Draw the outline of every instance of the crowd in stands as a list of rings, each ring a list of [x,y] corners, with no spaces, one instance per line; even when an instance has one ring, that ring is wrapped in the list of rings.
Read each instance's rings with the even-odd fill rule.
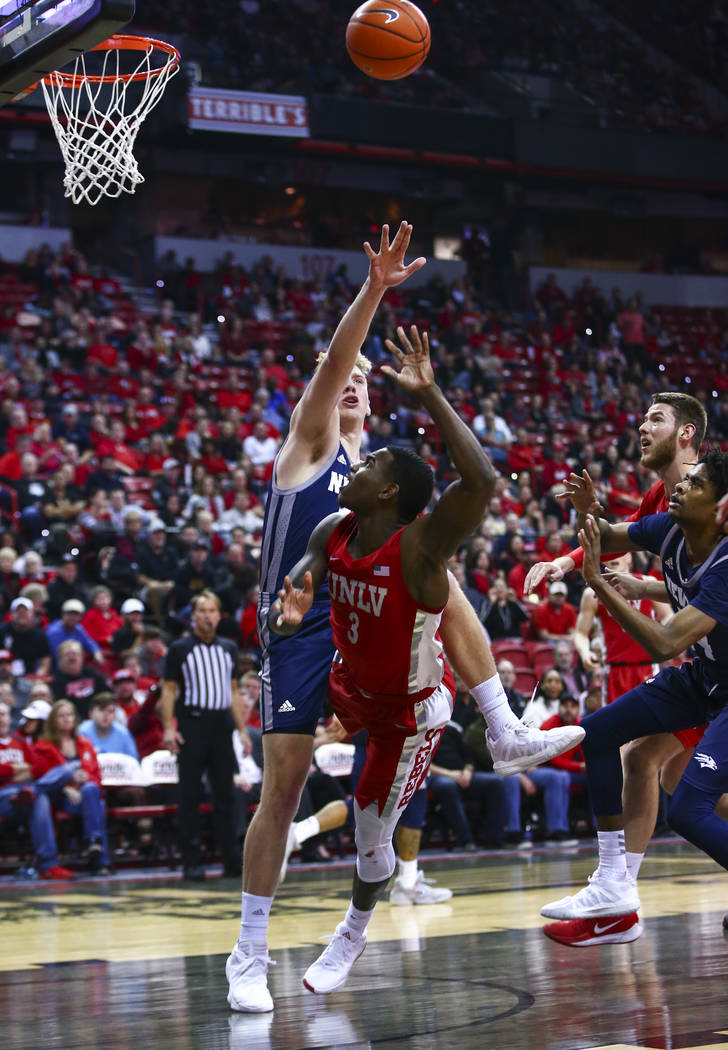
[[[724,59],[728,38],[728,14],[722,0],[666,0],[657,10],[649,11],[641,5],[632,4],[625,0],[609,0],[609,12],[632,27],[658,48],[723,92],[728,92],[728,79]]]
[[[110,736],[140,760],[154,753],[162,742],[156,692],[168,643],[188,629],[191,598],[212,588],[223,603],[220,633],[235,640],[241,652],[240,674],[258,667],[256,625],[257,569],[266,483],[302,387],[355,290],[342,269],[312,284],[291,278],[264,258],[247,272],[226,260],[209,276],[167,258],[162,269],[164,288],[156,313],[147,317],[108,272],[91,273],[79,252],[42,249],[0,272],[0,691],[7,718],[0,722],[0,791],[21,799],[0,810],[5,824],[13,813],[50,797],[57,812],[83,813],[87,844],[96,869],[104,872],[111,858],[100,821],[100,781],[94,749]],[[727,311],[646,309],[638,296],[626,302],[617,288],[604,293],[587,281],[563,290],[551,275],[520,318],[497,312],[478,299],[466,277],[449,286],[439,277],[417,289],[388,292],[364,348],[375,366],[369,380],[372,412],[365,437],[371,450],[393,442],[412,445],[433,465],[440,489],[451,479],[451,466],[427,417],[399,399],[376,365],[387,357],[384,341],[400,322],[428,330],[439,382],[492,456],[500,477],[482,526],[452,565],[495,645],[513,642],[523,659],[512,670],[515,709],[538,683],[539,719],[576,716],[600,693],[599,671],[587,675],[576,659],[572,641],[581,586],[576,576],[524,596],[525,575],[535,560],[553,560],[576,543],[568,510],[553,497],[568,472],[588,467],[607,513],[619,519],[631,511],[654,478],[640,463],[639,423],[653,391],[685,388],[706,404],[711,441],[728,441]],[[255,804],[254,753],[251,740],[240,742],[240,791]],[[549,793],[547,831],[566,834],[562,804]],[[518,832],[511,796],[501,831]],[[52,777],[53,792],[34,791],[30,777]],[[568,789],[577,786],[580,758],[570,756]],[[45,842],[46,871],[58,868],[54,847]],[[246,677],[251,690],[251,726],[255,721],[256,673]],[[532,780],[519,786],[527,798],[540,787]],[[23,738],[34,753],[9,741]]]
[[[725,22],[716,17],[704,23],[689,4],[675,0],[667,8],[682,8],[687,17],[676,23],[666,11],[644,23],[633,16],[634,5],[619,4],[624,23],[617,28],[599,20],[599,10],[586,12],[572,0],[544,0],[535,15],[532,9],[500,0],[454,0],[446,4],[422,4],[432,29],[432,52],[420,72],[394,84],[373,80],[354,70],[344,47],[345,29],[352,10],[329,0],[267,0],[243,0],[227,7],[148,1],[139,12],[136,28],[175,38],[186,61],[198,64],[203,83],[214,87],[310,95],[317,93],[439,106],[477,109],[482,103],[483,77],[491,72],[532,74],[565,84],[594,111],[600,123],[646,130],[718,133],[722,120],[709,112],[680,63],[685,39],[682,22],[690,22],[688,64],[700,53],[718,60],[709,68],[724,83],[721,61]],[[678,67],[676,74],[652,66],[645,44],[663,44],[666,36]],[[487,99],[498,107],[490,91]]]

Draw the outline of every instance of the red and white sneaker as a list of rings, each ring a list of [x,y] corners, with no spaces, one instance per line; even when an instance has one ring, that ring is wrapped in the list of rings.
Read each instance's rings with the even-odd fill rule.
[[[560,943],[570,946],[588,946],[613,943],[627,943],[635,940],[641,936],[643,928],[639,921],[638,914],[634,912],[630,914],[616,917],[605,917],[559,921],[548,924],[542,929],[546,936]]]

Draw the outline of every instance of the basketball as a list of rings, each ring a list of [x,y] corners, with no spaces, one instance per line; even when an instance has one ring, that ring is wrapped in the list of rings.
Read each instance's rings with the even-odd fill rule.
[[[419,8],[408,0],[369,0],[354,11],[348,24],[346,34],[346,44],[349,55],[356,66],[368,76],[383,80],[394,80],[404,78],[420,67],[429,52],[431,39],[430,29],[426,17]]]

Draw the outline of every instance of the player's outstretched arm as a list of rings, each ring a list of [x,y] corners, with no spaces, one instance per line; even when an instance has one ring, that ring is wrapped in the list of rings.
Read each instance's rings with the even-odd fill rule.
[[[401,326],[397,330],[400,346],[387,339],[387,346],[400,363],[399,373],[387,365],[381,369],[407,391],[415,395],[430,414],[449,452],[454,465],[460,476],[459,480],[451,484],[439,500],[433,512],[418,521],[418,528],[422,530],[421,546],[425,548],[432,560],[447,559],[481,521],[495,484],[495,469],[471,429],[460,419],[436,384],[430,358],[427,332],[421,338],[416,326],[411,326],[409,339]]]
[[[405,265],[405,256],[409,247],[413,226],[403,220],[390,245],[388,224],[382,226],[380,246],[376,253],[367,241],[363,247],[369,261],[369,273],[356,297],[337,326],[327,354],[308,385],[291,418],[291,432],[295,434],[296,442],[309,441],[319,445],[323,433],[338,441],[338,415],[336,411],[342,393],[348,381],[380,301],[387,290],[403,282],[427,262],[422,256]]]
[[[587,586],[582,594],[579,611],[572,639],[574,646],[586,671],[592,671],[601,666],[601,660],[592,648],[590,637],[598,607],[598,603],[593,590]]]
[[[305,615],[312,606],[315,593],[322,585],[326,577],[328,562],[326,551],[326,544],[336,524],[345,516],[345,512],[337,512],[323,519],[311,535],[306,552],[284,579],[284,585],[269,611],[268,622],[270,629],[281,635],[291,635],[298,630]]]
[[[528,572],[524,582],[524,594],[528,594],[537,589],[543,580],[554,582],[560,580],[575,568],[574,559],[568,555],[563,555],[550,562],[539,562],[534,564]]]
[[[579,540],[585,552],[582,573],[585,580],[610,613],[630,636],[642,646],[653,660],[660,662],[674,658],[706,635],[716,626],[716,621],[691,605],[686,606],[664,623],[659,623],[644,615],[624,598],[606,581],[600,570],[600,526],[592,516],[587,516],[584,527],[579,533]]]

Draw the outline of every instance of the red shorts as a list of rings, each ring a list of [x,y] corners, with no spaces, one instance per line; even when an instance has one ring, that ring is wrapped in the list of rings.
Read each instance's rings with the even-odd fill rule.
[[[356,800],[362,811],[376,801],[381,816],[386,809],[403,809],[424,780],[446,724],[452,711],[453,695],[443,684],[423,700],[397,697],[366,697],[356,689],[346,665],[335,662],[329,680],[329,696],[332,708],[349,734],[367,729],[366,759],[355,793]]]
[[[648,662],[643,663],[611,664],[609,666],[606,684],[606,700],[608,704],[640,685],[648,678],[654,674],[654,665]]]
[[[685,750],[693,748],[700,742],[708,726],[704,726],[677,731],[673,734],[679,741]]]

